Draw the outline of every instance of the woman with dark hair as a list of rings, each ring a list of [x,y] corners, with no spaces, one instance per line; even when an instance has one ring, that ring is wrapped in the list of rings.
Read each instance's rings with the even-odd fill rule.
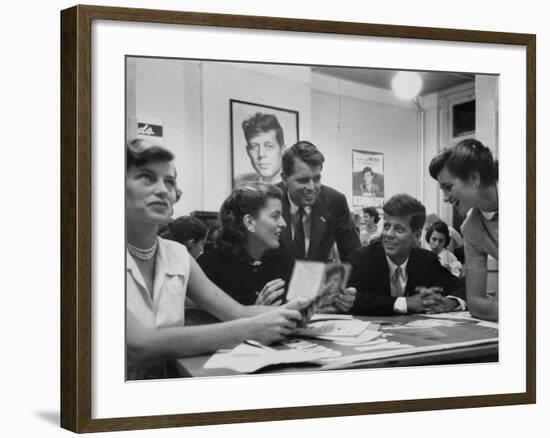
[[[165,366],[167,360],[214,351],[224,348],[231,348],[248,339],[267,344],[281,340],[293,330],[302,317],[298,310],[307,303],[293,302],[286,307],[244,306],[232,299],[208,279],[183,245],[157,237],[158,228],[167,222],[172,212],[172,207],[179,197],[172,153],[163,147],[143,140],[133,140],[127,144],[126,191],[126,237],[127,241],[126,312],[126,336],[127,376],[128,380],[137,379],[166,377]],[[199,326],[185,327],[185,299],[187,295],[199,306],[224,322]]]
[[[278,305],[285,301],[286,288],[292,269],[292,262],[283,250],[279,250],[279,236],[286,224],[282,216],[281,191],[275,186],[261,182],[249,182],[234,189],[230,195],[223,203],[219,213],[221,228],[214,249],[205,252],[198,261],[206,275],[223,290],[239,302],[246,305],[255,304]]]
[[[159,233],[160,236],[166,239],[178,242],[186,246],[190,255],[195,259],[203,253],[208,231],[208,227],[198,218],[193,216],[181,216],[168,224],[163,232]]]
[[[374,241],[380,238],[380,232],[377,225],[380,220],[379,214],[376,208],[372,207],[363,208],[363,216],[365,223],[365,229],[360,232],[360,237],[361,245],[365,246]]]
[[[456,277],[458,278],[462,278],[464,274],[462,265],[455,255],[446,248],[451,240],[449,228],[445,222],[441,221],[437,221],[428,227],[426,231],[425,239],[429,246],[431,251],[437,255],[440,263],[444,267]]]
[[[487,262],[489,254],[498,261],[498,163],[493,158],[491,151],[478,140],[468,139],[460,142],[451,148],[445,149],[433,158],[429,167],[430,175],[439,182],[445,201],[457,208],[460,213],[467,215],[461,229],[464,237],[466,282],[468,308],[474,317],[494,321],[498,320],[498,298],[487,295]]]
[[[462,263],[464,263],[464,244],[463,239],[459,232],[452,227],[446,224],[448,228],[450,238],[449,242],[444,249],[446,249],[455,255],[458,260]],[[426,220],[424,226],[421,239],[421,247],[430,250],[429,242],[426,241],[426,230],[435,223],[443,220],[435,213],[431,213],[426,216]]]

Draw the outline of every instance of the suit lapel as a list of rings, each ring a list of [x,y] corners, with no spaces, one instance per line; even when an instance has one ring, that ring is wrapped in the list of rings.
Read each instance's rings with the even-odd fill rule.
[[[287,225],[281,232],[281,240],[282,244],[287,251],[297,260],[300,256],[300,251],[292,237],[292,218],[290,212],[290,204],[287,191],[286,186],[283,186],[283,196],[282,200],[283,210],[283,218]]]
[[[281,235],[280,237],[283,245],[288,251],[292,252],[295,257],[296,255],[295,246],[292,237],[292,233],[291,229],[292,225],[291,221],[290,208],[286,187],[283,187],[283,195],[282,202],[283,210],[282,214],[287,226],[281,231]]]
[[[416,275],[419,271],[417,267],[417,260],[415,248],[412,248],[407,265],[407,283],[405,289],[405,296],[410,296],[415,294],[416,292],[414,289],[418,284],[417,276]]]
[[[382,243],[375,243],[378,252],[375,258],[378,264],[377,268],[375,271],[379,277],[375,284],[379,284],[383,286],[383,290],[386,295],[391,295],[391,290],[389,268],[388,262],[386,258],[385,252]]]
[[[309,259],[313,258],[317,252],[322,238],[325,234],[325,232],[330,213],[321,197],[322,193],[312,207],[311,214],[311,223],[310,242],[307,257]]]

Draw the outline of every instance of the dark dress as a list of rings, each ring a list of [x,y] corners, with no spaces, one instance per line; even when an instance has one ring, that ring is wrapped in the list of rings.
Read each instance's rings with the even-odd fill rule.
[[[266,251],[260,264],[254,265],[252,259],[244,261],[231,254],[227,254],[216,247],[204,253],[196,260],[206,275],[219,287],[242,305],[251,305],[255,303],[257,295],[269,281],[279,278],[285,280],[285,292],[282,298],[284,302],[293,264],[291,260],[285,252],[279,249]]]

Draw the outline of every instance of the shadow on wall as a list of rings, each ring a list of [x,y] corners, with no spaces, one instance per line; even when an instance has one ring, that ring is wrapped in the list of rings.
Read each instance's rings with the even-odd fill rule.
[[[39,418],[48,423],[57,427],[61,426],[60,425],[60,413],[57,411],[39,411],[34,414]]]

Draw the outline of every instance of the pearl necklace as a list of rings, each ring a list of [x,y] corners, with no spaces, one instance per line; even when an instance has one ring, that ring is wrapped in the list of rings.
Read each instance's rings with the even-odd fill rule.
[[[158,244],[158,240],[155,241],[152,247],[145,249],[139,248],[127,242],[127,248],[129,253],[134,257],[140,260],[145,261],[151,260],[154,256],[156,252]]]

